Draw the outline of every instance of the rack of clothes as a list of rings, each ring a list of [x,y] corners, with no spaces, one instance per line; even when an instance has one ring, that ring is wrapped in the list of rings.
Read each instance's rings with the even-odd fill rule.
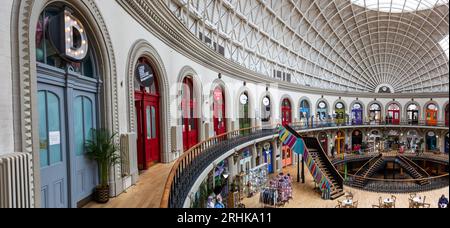
[[[278,197],[279,196],[277,188],[268,188],[270,187],[263,189],[260,194],[260,203],[261,203],[266,206],[275,207],[279,206]]]
[[[275,206],[283,206],[287,203],[292,199],[293,199],[292,178],[290,175],[279,174],[279,175],[270,180],[268,184],[268,187],[264,189],[261,193],[260,202],[266,205]]]

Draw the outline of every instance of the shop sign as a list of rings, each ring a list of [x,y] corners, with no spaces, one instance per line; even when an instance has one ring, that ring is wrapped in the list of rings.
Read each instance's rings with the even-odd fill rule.
[[[51,43],[61,57],[67,60],[77,62],[81,61],[87,56],[88,52],[88,39],[85,28],[81,22],[68,10],[64,10],[64,12],[56,16],[52,17],[49,23],[48,28],[48,35]]]
[[[242,94],[240,97],[240,102],[242,105],[246,105],[248,102],[248,96],[246,94]]]
[[[263,100],[263,105],[267,107],[268,106],[270,105],[270,99],[267,97],[266,96]]]
[[[135,74],[137,80],[142,87],[149,87],[153,84],[154,80],[154,74],[152,69],[148,64],[144,63],[141,63],[137,65]]]
[[[319,103],[319,108],[324,109],[326,108],[326,103],[322,102]]]

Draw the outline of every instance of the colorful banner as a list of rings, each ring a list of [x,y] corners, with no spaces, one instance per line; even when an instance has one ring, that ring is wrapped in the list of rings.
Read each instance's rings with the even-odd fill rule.
[[[284,127],[280,127],[279,132],[279,138],[283,145],[289,147],[296,153],[303,156],[304,161],[306,166],[312,175],[316,183],[319,187],[323,193],[329,193],[330,191],[331,184],[324,174],[322,172],[315,162],[313,157],[310,154],[305,146],[303,139],[297,137],[291,133]]]

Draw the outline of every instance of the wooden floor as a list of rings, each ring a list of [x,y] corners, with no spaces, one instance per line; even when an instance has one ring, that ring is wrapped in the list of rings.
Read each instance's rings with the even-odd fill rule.
[[[334,208],[337,204],[337,200],[326,200],[322,200],[319,193],[314,192],[314,184],[312,176],[308,173],[305,173],[307,180],[305,184],[299,184],[295,182],[293,188],[293,195],[294,199],[283,208]],[[372,205],[377,205],[380,195],[383,199],[390,198],[391,194],[382,194],[363,191],[346,187],[344,187],[346,192],[351,191],[354,195],[354,199],[359,204],[358,208],[372,208]],[[430,203],[432,208],[437,208],[437,203],[439,199],[443,194],[448,198],[449,196],[449,187],[446,188],[424,193],[419,193],[420,196],[426,196],[427,203]],[[396,194],[397,199],[396,208],[409,208],[409,194]],[[259,194],[254,197],[249,199],[245,199],[242,203],[246,205],[246,208],[261,208],[265,206],[259,203]],[[283,172],[292,174],[294,181],[297,179],[296,172],[297,174],[296,167],[289,167]],[[343,197],[338,200],[342,200],[345,198]]]
[[[166,183],[167,178],[173,165],[173,163],[169,164],[158,164],[141,174],[138,181],[137,185],[132,187],[122,194],[116,198],[111,199],[109,203],[105,204],[99,204],[92,202],[85,206],[85,208],[159,208],[162,197],[164,187]]]

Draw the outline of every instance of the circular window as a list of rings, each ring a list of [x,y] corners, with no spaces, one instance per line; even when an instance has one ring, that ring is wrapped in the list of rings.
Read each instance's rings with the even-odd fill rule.
[[[361,109],[362,108],[360,104],[359,103],[355,103],[357,104],[354,104],[353,108],[356,109]]]
[[[337,103],[336,106],[337,109],[343,109],[344,107],[343,103]]]

